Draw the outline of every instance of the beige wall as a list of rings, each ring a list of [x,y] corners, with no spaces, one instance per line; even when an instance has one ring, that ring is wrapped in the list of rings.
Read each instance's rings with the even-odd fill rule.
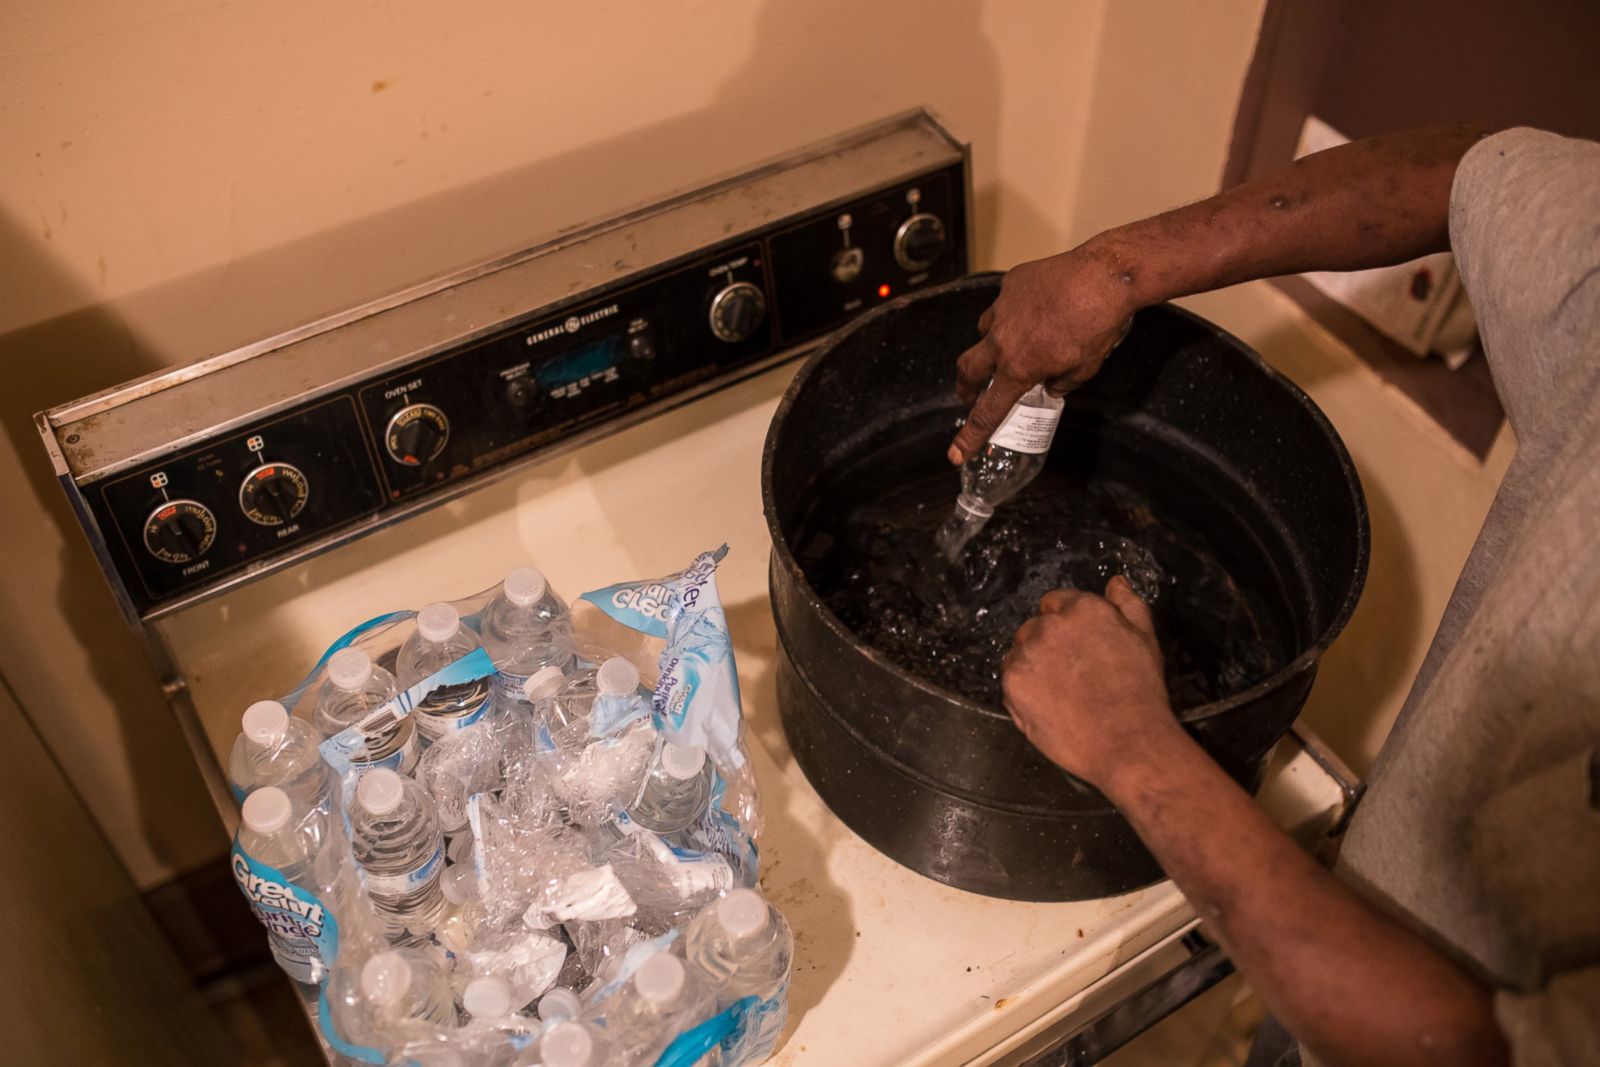
[[[982,261],[997,265],[1045,253],[1068,239],[1094,91],[1104,0],[940,4],[830,0],[727,2],[288,3],[220,6],[192,1],[56,4],[18,0],[0,30],[0,376],[0,488],[11,544],[0,577],[0,666],[143,885],[206,858],[218,848],[217,830],[166,712],[51,481],[29,421],[33,411],[148,371],[228,347],[446,269],[730,171],[910,106],[928,104],[973,145]],[[1240,71],[1216,71],[1217,99],[1232,100]],[[1157,34],[1180,3],[1144,4]],[[1233,4],[1251,25],[1259,0]]]
[[[1059,249],[1104,227],[1214,191],[1263,2],[1159,0],[848,4],[837,0],[720,3],[278,4],[225,9],[199,3],[55,5],[26,0],[0,30],[0,363],[0,491],[12,548],[0,570],[0,672],[7,676],[142,885],[207,858],[220,848],[219,830],[135,644],[123,628],[42,460],[29,419],[33,411],[150,370],[235,345],[438,272],[733,170],[911,105],[928,104],[973,145],[980,265],[1001,266]],[[1312,697],[1310,718],[1359,767],[1370,762],[1427,643],[1511,446],[1480,467],[1340,349],[1261,290],[1202,299],[1199,308],[1245,336],[1310,389],[1350,442],[1372,499],[1376,542],[1368,595]],[[549,535],[520,512],[547,481],[585,498],[634,465],[608,453],[461,504],[368,543],[362,553],[421,553],[455,526],[482,525],[531,547]],[[311,571],[274,579],[192,625],[246,608],[281,626],[297,657],[331,635],[304,583],[329,579],[355,602],[392,607],[374,572],[337,554]],[[240,687],[206,676],[197,689],[228,694]],[[206,671],[228,671],[226,650],[213,647]],[[701,546],[664,538],[664,559]],[[251,684],[270,685],[282,671],[252,671]],[[455,573],[431,596],[463,593]]]

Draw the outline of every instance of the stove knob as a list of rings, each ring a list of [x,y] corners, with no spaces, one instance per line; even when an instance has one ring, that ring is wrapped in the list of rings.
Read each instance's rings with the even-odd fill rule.
[[[245,477],[239,491],[239,501],[242,511],[251,521],[264,526],[278,526],[290,521],[303,509],[308,499],[309,487],[306,477],[297,467],[289,464],[274,463],[258,466]]]
[[[722,341],[733,343],[744,341],[754,334],[763,322],[766,309],[766,299],[762,289],[749,282],[735,282],[722,289],[712,300],[709,319],[713,334]]]
[[[443,411],[431,404],[417,403],[403,408],[390,419],[385,435],[385,446],[390,456],[398,463],[408,466],[421,466],[436,457],[443,449],[449,438],[449,422]]]
[[[160,561],[176,564],[187,563],[197,559],[209,549],[215,539],[216,531],[216,519],[210,509],[193,500],[181,499],[163,503],[150,514],[144,526],[144,543],[148,551]]]
[[[505,396],[508,403],[519,412],[525,414],[537,406],[540,398],[536,384],[530,375],[523,373],[506,380]]]
[[[897,231],[894,244],[894,256],[899,265],[908,272],[920,272],[932,266],[943,253],[947,238],[944,224],[937,216],[919,212],[904,221]]]

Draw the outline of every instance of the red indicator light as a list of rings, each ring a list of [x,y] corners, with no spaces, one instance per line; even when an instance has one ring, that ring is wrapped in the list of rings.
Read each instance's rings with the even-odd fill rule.
[[[169,506],[156,515],[158,520],[164,520],[170,517],[176,513],[176,506]]]
[[[265,480],[273,477],[275,473],[275,469],[271,467],[267,467],[262,469],[257,475],[257,480]]]
[[[881,284],[877,290],[879,298],[887,298],[891,292],[891,287],[887,284]]]

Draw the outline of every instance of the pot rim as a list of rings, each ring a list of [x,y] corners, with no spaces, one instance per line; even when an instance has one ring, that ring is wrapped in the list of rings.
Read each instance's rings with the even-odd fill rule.
[[[923,300],[937,298],[950,291],[984,286],[1003,277],[1002,271],[975,273],[947,283],[896,298],[867,312],[830,337],[813,352],[790,381],[772,417],[764,443],[761,467],[761,493],[774,565],[781,565],[798,587],[808,592],[826,625],[850,647],[913,688],[935,696],[964,711],[991,718],[1010,720],[1009,712],[980,703],[916,675],[865,643],[849,627],[845,626],[807,580],[778,521],[772,486],[772,474],[778,433],[799,396],[827,358],[856,333]],[[1194,723],[1222,715],[1287,685],[1303,673],[1314,670],[1321,656],[1347,625],[1364,587],[1370,556],[1370,524],[1365,496],[1353,459],[1327,416],[1296,383],[1270,365],[1252,348],[1230,332],[1173,303],[1155,305],[1208,329],[1246,358],[1304,410],[1324,434],[1339,460],[1357,517],[1355,567],[1341,602],[1318,636],[1301,653],[1262,680],[1224,699],[1174,712],[1180,722]]]

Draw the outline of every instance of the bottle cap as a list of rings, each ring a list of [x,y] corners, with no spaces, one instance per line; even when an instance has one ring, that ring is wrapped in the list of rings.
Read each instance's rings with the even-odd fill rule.
[[[544,597],[547,589],[547,582],[544,575],[534,567],[523,566],[514,569],[507,576],[503,584],[504,595],[508,601],[517,606],[524,607],[534,604]]]
[[[424,640],[434,643],[440,643],[455,635],[460,627],[460,614],[451,604],[440,602],[426,604],[417,614],[417,630]]]
[[[539,1058],[543,1067],[589,1067],[594,1050],[592,1039],[586,1027],[577,1022],[563,1021],[555,1025],[544,1033],[539,1042]]]
[[[443,894],[450,903],[460,906],[478,897],[476,879],[473,871],[467,866],[460,863],[454,863],[441,876],[441,889]]]
[[[462,994],[462,1005],[469,1014],[479,1019],[500,1019],[511,1014],[513,1008],[510,987],[504,979],[490,976],[476,978],[466,984]]]
[[[446,855],[452,864],[464,864],[473,856],[475,842],[471,834],[464,830],[453,835],[448,841]]]
[[[667,774],[678,780],[689,780],[700,774],[705,762],[705,750],[698,746],[681,746],[671,742],[667,742],[663,745],[660,757],[660,764]]]
[[[348,691],[359,690],[373,674],[373,663],[371,657],[365,652],[356,648],[348,647],[337,652],[329,659],[327,667],[329,678],[336,687]]]
[[[402,778],[392,769],[378,768],[368,772],[361,780],[357,788],[357,797],[361,805],[370,812],[377,815],[383,815],[393,811],[399,806],[404,794]]]
[[[639,671],[633,663],[624,657],[611,657],[602,663],[596,672],[596,684],[600,694],[621,696],[634,694],[640,682]]]
[[[577,993],[567,988],[558,986],[550,989],[538,1002],[537,1011],[541,1021],[551,1023],[576,1019],[582,1011],[582,1003]]]
[[[635,987],[641,996],[657,1008],[665,1008],[677,1000],[683,991],[685,980],[683,965],[676,957],[667,952],[661,951],[651,956],[642,963],[634,973],[633,979]]]
[[[241,719],[242,732],[253,743],[263,746],[275,746],[282,740],[287,730],[289,716],[284,706],[276,700],[262,700],[251,704],[245,711]]]
[[[411,967],[403,955],[397,951],[389,950],[378,953],[370,958],[362,968],[360,979],[362,992],[370,999],[386,1004],[396,1002],[403,996],[411,981]]]
[[[565,676],[558,666],[548,665],[541,668],[528,678],[523,687],[524,695],[531,703],[554,697],[565,681]]]
[[[769,907],[756,891],[746,888],[731,890],[716,905],[718,921],[725,931],[735,939],[739,940],[757,933],[764,929],[770,920]]]
[[[293,808],[287,795],[280,787],[266,786],[251,792],[245,799],[242,810],[243,823],[252,831],[265,834],[274,833],[288,824]]]

